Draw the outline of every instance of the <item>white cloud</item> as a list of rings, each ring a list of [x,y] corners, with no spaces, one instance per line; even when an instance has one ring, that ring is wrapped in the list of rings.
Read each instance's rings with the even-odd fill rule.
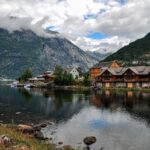
[[[80,46],[82,49],[87,50],[97,51],[103,53],[110,53],[114,52],[121,47],[123,47],[123,46],[128,44],[130,41],[130,39],[122,38],[117,36],[113,36],[113,37],[102,39],[100,40],[92,39],[84,37],[78,37],[74,42],[75,44]]]
[[[86,50],[102,50],[107,49],[108,52],[112,52],[116,50],[129,42],[134,40],[143,36],[150,31],[149,30],[150,16],[149,18],[150,0],[123,0],[127,2],[123,6],[119,1],[121,0],[19,0],[0,0],[0,27],[6,28],[10,30],[20,29],[21,28],[30,29],[35,32],[39,35],[44,35],[42,27],[51,26],[53,30],[58,31],[70,39],[80,47]],[[103,33],[107,35],[106,39],[101,39],[97,40],[85,38],[90,31]],[[19,18],[15,20],[8,18],[11,16]]]

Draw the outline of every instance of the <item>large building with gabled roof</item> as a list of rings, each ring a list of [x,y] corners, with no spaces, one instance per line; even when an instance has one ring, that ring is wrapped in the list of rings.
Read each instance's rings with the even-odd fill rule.
[[[123,87],[132,88],[136,87],[141,88],[149,88],[150,86],[150,66],[137,66],[133,67],[127,67],[111,68],[107,68],[102,71],[99,76],[96,77],[96,82],[100,85],[107,88],[114,87]]]

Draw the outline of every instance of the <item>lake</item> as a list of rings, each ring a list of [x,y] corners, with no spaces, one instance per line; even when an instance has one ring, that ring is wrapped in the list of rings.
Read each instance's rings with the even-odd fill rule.
[[[55,123],[47,126],[43,131],[44,135],[50,138],[52,137],[54,143],[59,143],[57,142],[62,141],[64,145],[71,145],[76,149],[83,146],[83,139],[87,136],[94,136],[97,138],[97,142],[91,146],[91,150],[99,150],[102,146],[105,150],[150,150],[150,93],[142,92],[134,92],[130,91],[126,92],[118,92],[106,90],[107,91],[100,91],[94,92],[88,91],[84,92],[60,91],[52,91],[44,89],[33,89],[29,90],[21,89],[11,88],[7,86],[0,86],[0,122],[7,123],[39,123],[43,121],[54,121]]]

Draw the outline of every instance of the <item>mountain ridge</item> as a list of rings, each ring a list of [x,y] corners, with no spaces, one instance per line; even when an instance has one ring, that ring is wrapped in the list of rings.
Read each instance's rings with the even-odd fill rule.
[[[54,69],[55,65],[59,64],[63,66],[64,67],[74,66],[78,66],[86,70],[91,66],[98,62],[96,59],[79,48],[70,41],[67,39],[63,37],[63,38],[57,33],[58,34],[53,33],[53,36],[49,37],[41,37],[37,35],[33,32],[29,30],[14,31],[10,33],[10,32],[4,29],[0,28],[0,76],[12,77],[16,78],[16,77],[20,76],[24,69],[29,68],[31,68],[33,72],[33,76],[41,73],[44,71],[50,70]]]
[[[129,63],[134,61],[141,62],[140,64],[144,64],[144,62],[150,62],[150,33],[149,33],[142,38],[138,39],[133,42],[130,43],[130,44],[123,47],[111,55],[105,58],[103,61],[108,61],[117,60],[122,61],[129,62]]]

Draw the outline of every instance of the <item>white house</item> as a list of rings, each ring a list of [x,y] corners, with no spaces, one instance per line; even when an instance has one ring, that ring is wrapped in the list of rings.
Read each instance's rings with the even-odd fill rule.
[[[72,74],[72,75],[74,79],[79,77],[79,73],[77,69],[78,68],[72,67],[74,68],[68,68],[67,71],[68,73]]]

